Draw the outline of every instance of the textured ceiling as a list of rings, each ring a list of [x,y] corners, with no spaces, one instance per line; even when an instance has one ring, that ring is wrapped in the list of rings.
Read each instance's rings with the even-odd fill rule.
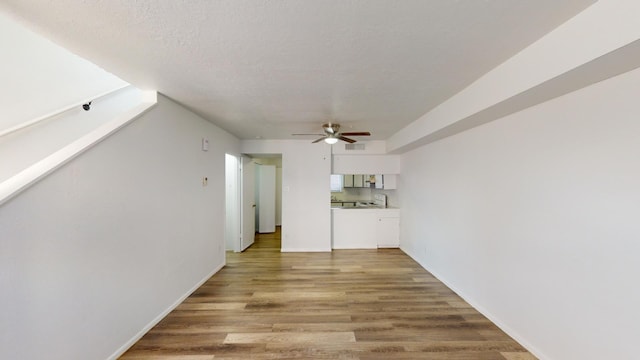
[[[290,133],[318,132],[323,121],[341,122],[345,131],[371,131],[374,139],[385,139],[459,91],[476,79],[591,4],[594,0],[327,0],[285,0],[279,1],[257,0],[137,0],[3,0],[0,9],[22,20],[27,26],[140,88],[155,89],[177,101],[240,138],[291,138]]]

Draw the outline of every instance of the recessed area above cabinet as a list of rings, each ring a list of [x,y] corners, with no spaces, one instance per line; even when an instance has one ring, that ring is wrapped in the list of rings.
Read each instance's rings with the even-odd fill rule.
[[[399,156],[395,155],[332,155],[332,172],[335,174],[365,174],[369,173],[392,174],[396,174],[400,173],[400,165]]]

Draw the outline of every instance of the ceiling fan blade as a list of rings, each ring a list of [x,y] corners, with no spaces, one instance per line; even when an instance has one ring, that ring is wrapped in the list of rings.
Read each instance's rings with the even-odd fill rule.
[[[339,139],[346,142],[350,143],[354,143],[357,141],[346,137],[345,137],[341,135],[337,137]]]
[[[326,137],[327,136],[320,138],[312,142],[313,143],[317,143],[324,140]]]
[[[370,132],[344,132],[340,134],[344,136],[369,136],[371,135]]]
[[[306,133],[298,133],[296,134],[290,134],[293,136],[323,136],[326,134],[322,134],[312,133],[314,134]]]

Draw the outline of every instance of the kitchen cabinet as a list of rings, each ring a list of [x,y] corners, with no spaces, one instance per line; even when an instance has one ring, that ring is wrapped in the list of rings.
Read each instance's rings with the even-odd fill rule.
[[[377,232],[375,210],[367,209],[332,209],[332,220],[333,224],[332,233],[332,249],[377,249],[377,245],[376,230]]]
[[[370,188],[372,179],[375,183],[375,189],[396,189],[396,174],[384,174],[386,175],[378,174],[373,175],[365,174],[344,174],[343,177],[343,188]]]
[[[378,189],[383,189],[384,187],[384,182],[383,175],[379,174],[375,174],[377,175],[374,175],[375,179],[375,188]]]
[[[399,247],[399,224],[400,220],[399,209],[350,209],[332,209],[332,249],[369,249]]]
[[[399,229],[400,220],[399,215],[399,211],[392,211],[388,212],[380,212],[377,214],[376,235],[377,248],[396,248],[400,246]]]
[[[353,187],[360,188],[364,187],[365,186],[364,179],[365,175],[360,174],[356,174],[354,175],[353,176]]]
[[[353,188],[354,186],[354,176],[352,175],[343,175],[343,187],[346,188]]]
[[[384,184],[383,188],[388,190],[393,189],[397,189],[397,175],[395,174],[387,174],[383,175],[383,184]]]

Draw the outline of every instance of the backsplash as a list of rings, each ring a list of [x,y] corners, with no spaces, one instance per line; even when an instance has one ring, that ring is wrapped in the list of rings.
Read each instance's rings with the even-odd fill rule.
[[[387,195],[387,205],[390,207],[398,207],[398,198],[395,190],[372,189],[370,188],[344,188],[342,192],[338,193],[331,193],[332,198],[342,201],[370,200],[373,200],[375,194],[383,194]]]

